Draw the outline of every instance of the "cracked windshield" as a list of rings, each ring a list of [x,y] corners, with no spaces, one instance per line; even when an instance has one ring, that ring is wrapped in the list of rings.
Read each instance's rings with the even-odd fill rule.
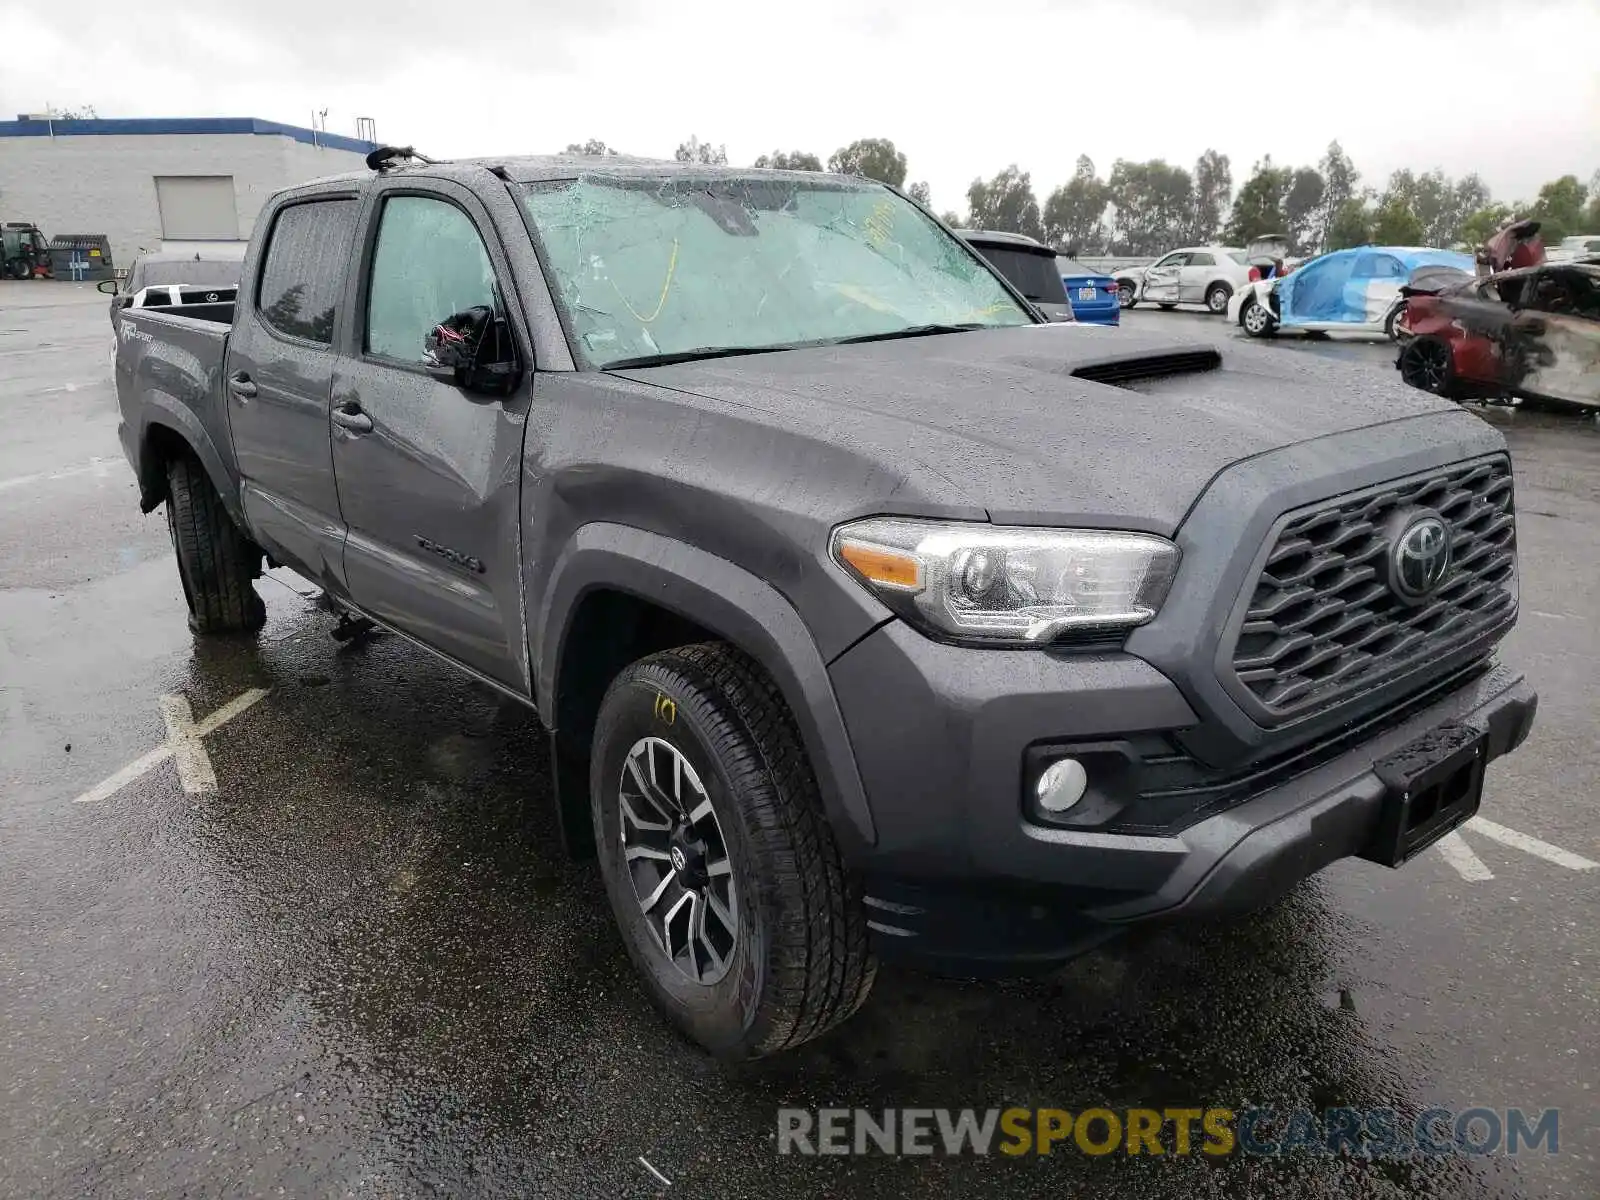
[[[619,360],[700,351],[776,348],[891,335],[931,325],[995,327],[1029,324],[1035,320],[976,256],[913,204],[872,182],[722,177],[629,181],[588,174],[578,179],[527,188],[524,201],[542,243],[575,340],[587,362],[602,367]]]

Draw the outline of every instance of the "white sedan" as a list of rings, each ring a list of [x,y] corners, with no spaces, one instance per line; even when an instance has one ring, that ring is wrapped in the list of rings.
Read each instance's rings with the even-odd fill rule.
[[[1213,245],[1183,248],[1166,254],[1147,267],[1118,270],[1115,274],[1121,308],[1130,309],[1142,301],[1153,302],[1163,309],[1170,309],[1178,304],[1203,304],[1213,313],[1220,315],[1227,310],[1231,297],[1250,281],[1250,267],[1246,252],[1239,248]]]

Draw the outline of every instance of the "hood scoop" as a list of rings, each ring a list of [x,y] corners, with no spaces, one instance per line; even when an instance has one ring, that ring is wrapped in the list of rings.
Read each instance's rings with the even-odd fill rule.
[[[1216,370],[1221,366],[1221,353],[1214,348],[1196,347],[1160,352],[1109,357],[1081,364],[1070,371],[1073,377],[1091,382],[1120,386],[1151,379]]]

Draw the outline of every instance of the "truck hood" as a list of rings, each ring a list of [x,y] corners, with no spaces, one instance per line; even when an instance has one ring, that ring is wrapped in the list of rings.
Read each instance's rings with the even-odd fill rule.
[[[1183,344],[1111,328],[1054,324],[755,355],[614,372],[619,376],[679,393],[680,401],[712,411],[758,414],[761,422],[843,449],[891,469],[905,479],[899,495],[944,506],[980,508],[1000,524],[1083,524],[1172,534],[1208,484],[1229,465],[1301,442],[1417,418],[1474,420],[1454,405],[1330,359],[1248,347]]]

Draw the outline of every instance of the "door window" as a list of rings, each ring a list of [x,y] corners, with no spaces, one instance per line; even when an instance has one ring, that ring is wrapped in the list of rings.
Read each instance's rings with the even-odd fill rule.
[[[279,332],[325,345],[331,344],[338,300],[343,287],[356,210],[355,200],[343,199],[299,203],[280,210],[274,222],[257,290],[257,307],[263,322]]]
[[[1176,267],[1183,267],[1189,260],[1189,255],[1185,253],[1174,253],[1156,262],[1152,269]]]
[[[1401,262],[1389,255],[1370,253],[1359,256],[1352,272],[1352,279],[1395,279],[1404,278],[1405,272]]]
[[[1199,252],[1189,255],[1187,265],[1192,267],[1205,266],[1207,267],[1215,265],[1215,259],[1212,254]]]
[[[370,275],[365,341],[366,351],[373,355],[421,365],[425,361],[426,338],[446,319],[478,307],[498,311],[494,272],[485,246],[470,218],[462,210],[442,200],[418,196],[397,196],[385,201]]]

